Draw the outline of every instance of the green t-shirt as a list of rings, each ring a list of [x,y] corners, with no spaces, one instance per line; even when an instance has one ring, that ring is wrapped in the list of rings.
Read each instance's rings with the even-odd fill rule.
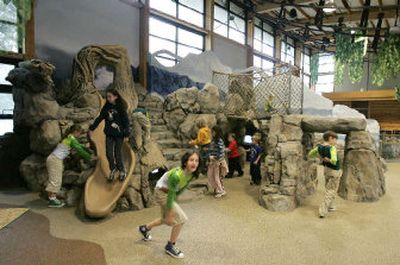
[[[168,192],[167,207],[171,209],[173,207],[173,203],[176,199],[176,196],[182,193],[186,188],[189,184],[192,179],[192,175],[188,176],[186,176],[184,170],[180,167],[176,167],[168,172]]]

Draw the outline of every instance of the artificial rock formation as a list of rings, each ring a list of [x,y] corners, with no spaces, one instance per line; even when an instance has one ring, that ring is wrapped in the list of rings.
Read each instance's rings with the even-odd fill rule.
[[[289,211],[294,209],[301,200],[315,192],[318,174],[321,174],[317,163],[307,158],[308,152],[312,146],[312,136],[313,130],[319,132],[332,130],[347,134],[345,149],[344,160],[342,165],[343,173],[339,190],[339,195],[346,199],[363,202],[378,200],[385,192],[384,165],[376,150],[376,146],[370,134],[365,131],[366,125],[365,120],[352,118],[346,119],[326,118],[295,115],[273,115],[267,128],[262,126],[268,136],[265,142],[267,153],[265,159],[266,174],[265,183],[260,189],[259,203],[271,211]],[[342,161],[342,155],[338,155]]]

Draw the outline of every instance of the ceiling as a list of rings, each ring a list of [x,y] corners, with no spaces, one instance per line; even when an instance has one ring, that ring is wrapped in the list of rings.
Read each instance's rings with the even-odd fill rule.
[[[294,35],[311,45],[323,45],[322,38],[328,46],[334,47],[334,32],[338,30],[339,23],[339,19],[342,18],[342,25],[353,29],[363,35],[369,37],[369,47],[373,49],[374,38],[381,40],[389,30],[390,28],[395,26],[396,16],[396,8],[399,0],[333,0],[336,7],[336,11],[329,13],[323,12],[322,24],[319,20],[319,26],[316,26],[318,22],[315,18],[321,7],[319,7],[320,0],[296,0],[292,1],[288,0],[250,0],[246,2],[251,4],[253,10],[257,15],[277,24],[279,29],[290,35]],[[289,13],[293,8],[296,12],[296,16],[290,19]],[[330,41],[329,45],[326,43],[328,38]],[[284,15],[282,7],[286,10]],[[383,15],[382,19],[378,18]],[[400,26],[400,21],[397,22]],[[327,5],[328,0],[325,1]]]

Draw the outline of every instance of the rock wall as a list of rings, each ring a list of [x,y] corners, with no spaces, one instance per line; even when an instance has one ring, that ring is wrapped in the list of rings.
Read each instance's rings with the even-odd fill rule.
[[[295,209],[301,200],[315,192],[317,183],[319,161],[308,160],[307,155],[314,142],[312,133],[333,130],[339,133],[347,134],[344,152],[343,173],[339,190],[339,195],[346,199],[363,202],[376,201],[385,193],[385,179],[383,174],[385,166],[376,150],[376,145],[370,134],[365,131],[366,125],[365,120],[352,118],[345,119],[341,118],[326,118],[310,116],[292,115],[285,116],[273,115],[267,127],[261,127],[268,136],[265,142],[267,153],[265,159],[265,172],[264,184],[260,189],[260,195],[259,200],[260,204],[269,210],[276,211],[289,211]]]

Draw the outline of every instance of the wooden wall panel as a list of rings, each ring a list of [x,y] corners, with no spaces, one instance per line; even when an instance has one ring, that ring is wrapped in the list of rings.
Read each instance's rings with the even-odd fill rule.
[[[382,130],[400,130],[400,103],[396,101],[392,100],[387,100],[383,101],[370,101],[369,104],[370,104],[369,109],[369,114],[370,118],[375,119],[379,122]]]

